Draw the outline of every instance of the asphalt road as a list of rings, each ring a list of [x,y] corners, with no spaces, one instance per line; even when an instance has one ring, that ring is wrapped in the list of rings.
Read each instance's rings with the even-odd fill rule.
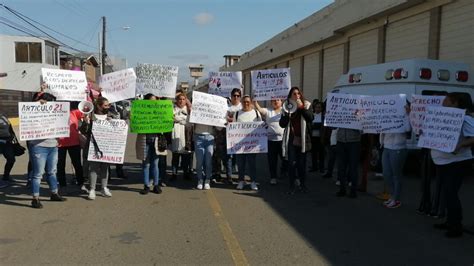
[[[68,201],[63,203],[49,202],[47,189],[43,187],[42,192],[44,209],[39,210],[30,208],[30,198],[24,175],[26,168],[27,156],[19,157],[12,176],[16,181],[11,187],[0,190],[0,265],[73,264],[156,265],[291,265],[474,265],[474,236],[469,234],[460,239],[445,239],[442,233],[432,228],[432,224],[440,221],[414,213],[419,199],[419,179],[410,176],[404,179],[402,196],[403,204],[399,209],[385,209],[373,195],[381,190],[383,182],[374,178],[369,178],[369,193],[360,193],[357,199],[335,198],[336,187],[333,180],[323,179],[316,172],[309,175],[309,194],[286,195],[287,181],[282,179],[278,186],[269,186],[265,156],[258,157],[258,177],[261,184],[259,192],[235,190],[234,186],[215,184],[210,191],[194,190],[195,182],[180,180],[163,189],[161,196],[151,193],[145,196],[137,192],[142,188],[139,162],[134,157],[134,136],[130,135],[125,168],[128,176],[127,180],[113,178],[110,183],[113,198],[97,197],[96,201],[90,201],[76,191],[69,190]],[[474,182],[472,178],[465,181],[461,194],[465,209],[465,224],[474,228],[473,188]],[[5,162],[1,158],[0,168]],[[70,174],[72,167],[66,168]]]

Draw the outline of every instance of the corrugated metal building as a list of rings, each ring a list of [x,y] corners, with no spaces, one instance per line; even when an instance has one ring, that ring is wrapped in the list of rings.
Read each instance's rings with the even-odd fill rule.
[[[241,56],[240,61],[231,66],[221,68],[222,71],[242,71],[246,93],[251,93],[250,70],[291,67],[292,85],[302,88],[307,99],[322,98],[334,85],[340,75],[347,72],[349,68],[412,58],[436,59],[468,63],[474,69],[474,0],[386,0],[382,1],[364,0],[336,0],[335,2],[292,26],[250,51]]]

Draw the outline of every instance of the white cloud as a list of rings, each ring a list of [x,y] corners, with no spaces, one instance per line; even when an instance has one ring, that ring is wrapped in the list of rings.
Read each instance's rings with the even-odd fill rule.
[[[199,25],[205,25],[209,24],[214,20],[214,16],[212,14],[204,12],[200,13],[195,16],[194,17],[194,22]]]

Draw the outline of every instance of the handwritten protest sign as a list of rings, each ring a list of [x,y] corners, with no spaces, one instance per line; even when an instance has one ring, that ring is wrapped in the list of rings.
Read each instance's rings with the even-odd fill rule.
[[[138,64],[136,68],[137,81],[136,82],[137,89],[137,93],[143,94],[152,93],[156,96],[163,97],[173,98],[175,97],[177,82],[178,70],[178,66],[169,66],[153,64]]]
[[[361,108],[358,115],[364,133],[372,133],[376,134],[383,133],[401,133],[405,132],[409,129],[407,116],[405,108],[406,102],[406,95],[384,95],[382,96],[378,96],[364,97],[360,99],[360,104]]]
[[[266,126],[264,122],[234,122],[227,125],[227,154],[239,154],[262,153],[266,153],[268,149],[268,138]]]
[[[418,135],[421,128],[425,115],[427,106],[441,106],[445,97],[445,96],[418,95],[412,95],[412,99],[410,107],[410,121],[413,131]]]
[[[102,95],[106,98],[112,103],[127,99],[133,98],[135,97],[136,83],[136,76],[133,68],[123,70],[114,72],[103,75],[99,77],[99,85],[102,89]]]
[[[190,116],[190,122],[194,123],[220,127],[225,127],[228,107],[226,99],[220,96],[203,93],[201,92],[193,91],[192,99],[193,99],[191,115]]]
[[[86,95],[87,83],[85,72],[81,71],[76,71],[56,69],[52,69],[42,68],[42,77],[44,82],[48,84],[48,87],[51,93],[55,96],[58,101],[62,100],[71,101],[82,101],[86,99]]]
[[[282,68],[280,69],[275,69],[261,70],[251,71],[252,88],[255,100],[285,99],[288,95],[288,92],[291,87],[290,68]]]
[[[93,134],[97,144],[97,149],[91,140],[89,148],[88,157],[88,161],[102,162],[116,164],[123,164],[127,139],[128,130],[128,126],[125,120],[96,120],[93,122],[92,133]]]
[[[361,107],[360,103],[363,96],[359,95],[346,94],[334,93],[327,93],[327,103],[325,119],[324,124],[326,126],[340,128],[356,129],[361,130],[362,126],[359,120],[358,113],[360,111]]]
[[[209,72],[209,87],[208,94],[218,95],[224,97],[230,97],[231,91],[235,88],[241,88],[242,84],[242,72]]]
[[[29,140],[46,139],[50,138],[69,137],[69,124],[70,106],[69,102],[50,102],[43,104],[39,102],[18,102],[20,140],[24,141]]]
[[[171,132],[173,128],[174,123],[173,116],[173,104],[171,100],[133,100],[131,108],[131,119],[130,117],[131,125],[131,133],[160,133]]]
[[[464,120],[465,110],[454,108],[445,107],[427,106],[425,116],[422,126],[418,146],[420,147],[438,150],[449,153],[454,151],[458,142]]]

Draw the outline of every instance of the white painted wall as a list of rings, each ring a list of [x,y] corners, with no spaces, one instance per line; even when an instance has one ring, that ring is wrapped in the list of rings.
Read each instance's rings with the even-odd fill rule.
[[[18,36],[0,35],[0,73],[8,73],[8,77],[0,78],[0,89],[23,91],[38,91],[41,80],[41,68],[50,68],[59,69],[59,64],[58,66],[41,63],[15,63],[15,42],[42,42],[42,62],[46,62],[45,41],[34,37]],[[22,75],[23,71],[25,71],[26,75]]]

